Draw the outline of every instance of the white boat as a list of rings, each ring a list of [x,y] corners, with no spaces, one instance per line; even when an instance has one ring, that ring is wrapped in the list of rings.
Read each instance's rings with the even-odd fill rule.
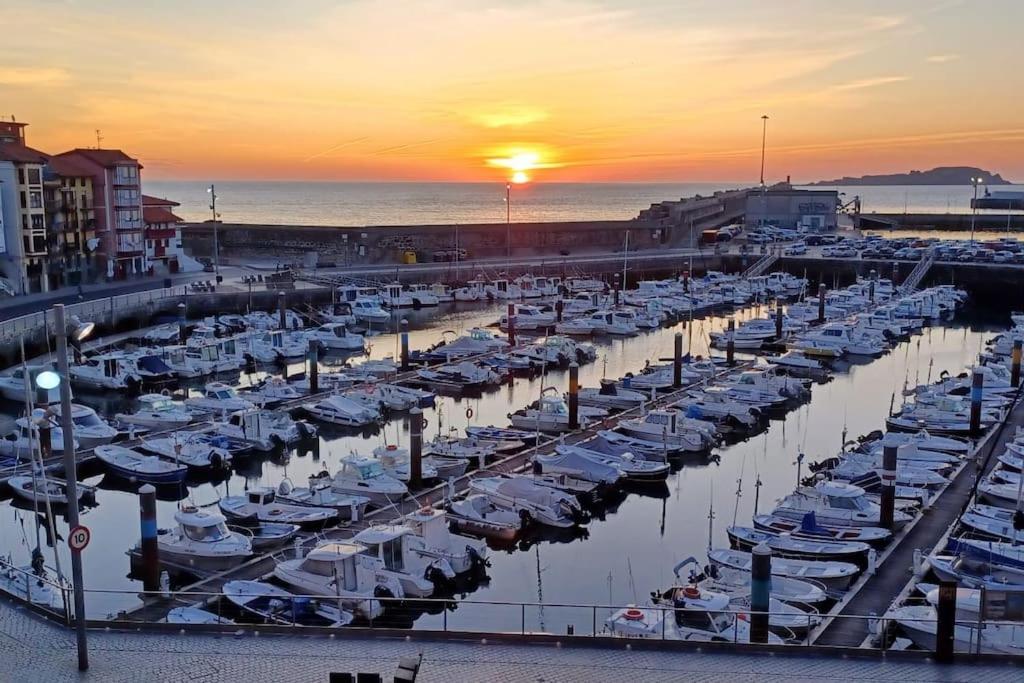
[[[161,558],[182,566],[213,572],[230,569],[252,557],[252,549],[248,536],[228,530],[224,516],[218,513],[199,510],[193,507],[185,507],[175,513],[176,528],[170,529],[159,529],[156,537]]]
[[[603,485],[612,486],[619,482],[622,475],[620,470],[613,465],[602,461],[596,457],[588,457],[586,452],[581,449],[563,446],[550,453],[538,453],[533,456],[534,472],[539,474],[544,473],[565,474],[578,479]]]
[[[440,301],[438,297],[433,291],[431,285],[413,283],[408,285],[405,289],[412,301],[411,305],[415,308],[424,307],[434,307],[439,305]]]
[[[48,478],[44,479],[42,475],[37,473],[34,477],[30,475],[15,475],[8,478],[7,483],[13,494],[29,502],[50,503],[56,505],[66,505],[68,501],[66,493],[66,486]],[[76,489],[78,498],[81,499],[84,491],[81,487]]]
[[[423,456],[428,456],[467,462],[471,461],[480,464],[485,463],[486,459],[495,455],[495,448],[480,442],[472,442],[462,439],[439,436],[423,445]]]
[[[363,545],[351,542],[343,543],[330,542],[320,545],[308,553],[304,558],[279,561],[273,571],[273,575],[279,580],[303,595],[317,595],[336,599],[359,615],[369,619],[379,617],[389,605],[374,598],[405,598],[400,582],[383,571],[384,563],[379,557],[371,556]]]
[[[751,428],[757,425],[761,419],[761,410],[753,404],[736,400],[727,391],[717,387],[706,387],[701,390],[691,391],[672,405],[685,413],[689,417],[693,418],[710,420],[743,428]]]
[[[394,283],[383,286],[378,293],[382,304],[390,309],[405,308],[413,307],[414,303],[413,297],[398,283]]]
[[[466,286],[454,289],[453,294],[455,301],[466,302],[474,302],[488,298],[485,287],[486,283],[481,280],[470,280]]]
[[[480,390],[488,386],[496,385],[501,381],[501,377],[492,370],[469,361],[464,361],[459,363],[432,368],[425,368],[417,371],[417,377],[430,385],[456,388],[462,390]]]
[[[226,582],[222,589],[225,598],[240,609],[255,615],[267,622],[287,625],[299,623],[305,625],[335,627],[343,626],[351,623],[353,616],[349,610],[338,608],[337,603],[328,598],[321,600],[310,600],[298,597],[287,591],[271,584],[255,581],[234,580]]]
[[[304,394],[281,377],[268,376],[255,387],[242,393],[241,397],[263,407],[271,407],[284,402],[295,401],[302,398]]]
[[[327,323],[305,333],[306,339],[316,341],[325,349],[329,351],[361,352],[365,350],[365,341],[363,336],[349,331],[345,325],[340,323]]]
[[[690,586],[682,591],[672,607],[654,607],[640,608],[631,606],[618,610],[606,620],[605,626],[612,635],[629,638],[642,638],[707,642],[751,642],[751,631],[748,614],[738,614],[731,604],[729,596],[701,589],[696,586]],[[766,643],[778,645],[785,642],[777,635],[769,631]]]
[[[446,560],[454,572],[458,574],[482,570],[487,564],[488,549],[486,543],[479,540],[452,533],[449,528],[448,515],[443,511],[430,508],[423,508],[406,516],[405,525],[417,537],[422,541],[424,551],[438,556]]]
[[[315,419],[333,424],[352,427],[359,427],[377,422],[381,416],[379,409],[353,400],[343,395],[337,394],[332,394],[312,403],[307,404],[303,407]]]
[[[772,575],[806,581],[812,581],[822,585],[828,590],[846,590],[860,572],[857,565],[845,562],[831,561],[814,561],[772,558]],[[750,553],[727,549],[712,549],[708,551],[708,559],[714,564],[730,569],[746,572],[750,571],[752,560]]]
[[[482,537],[505,541],[513,541],[522,529],[524,521],[516,511],[495,504],[486,494],[474,494],[452,502],[448,509],[448,519],[455,528],[461,531]]]
[[[766,544],[776,556],[784,558],[812,560],[864,561],[871,547],[866,542],[816,539],[795,537],[785,533],[775,534],[753,528],[732,525],[726,528],[727,533],[734,548],[745,551],[749,551],[761,543]]]
[[[335,491],[368,498],[373,506],[383,507],[399,502],[409,493],[406,485],[401,481],[385,473],[381,462],[373,458],[361,457],[354,454],[341,460],[341,467],[333,477],[331,487]]]
[[[183,464],[192,469],[206,470],[230,467],[232,456],[223,445],[217,445],[217,441],[205,434],[194,432],[176,432],[168,436],[142,440],[140,448],[157,455],[170,462]]]
[[[1024,530],[1018,530],[1014,528],[1013,523],[1014,510],[981,504],[975,504],[963,513],[959,519],[959,523],[972,530],[987,536],[1024,545]]]
[[[591,460],[616,470],[624,481],[641,482],[664,481],[670,472],[670,465],[666,462],[647,459],[641,456],[635,456],[631,453],[621,454],[604,453],[587,449],[585,442],[582,446],[558,445],[555,452],[564,457],[576,456]]]
[[[580,336],[588,336],[593,334],[597,331],[592,321],[585,318],[572,318],[561,322],[557,322],[554,329],[557,334],[573,335]]]
[[[981,558],[997,564],[1024,569],[1024,546],[1020,546],[1013,542],[984,540],[966,537],[950,538],[947,547],[949,551],[962,553]]]
[[[498,300],[517,300],[521,299],[521,291],[518,285],[511,283],[504,279],[498,279],[491,282],[484,284],[484,291],[486,298]]]
[[[231,413],[242,410],[248,410],[255,407],[252,402],[239,396],[234,388],[221,382],[206,383],[202,396],[188,398],[184,401],[186,406],[208,413],[221,414]]]
[[[1019,590],[1024,586],[1024,569],[990,561],[983,558],[966,555],[954,555],[942,553],[933,553],[928,558],[928,565],[940,580],[954,581],[965,587],[997,591],[1001,591],[1009,587],[1014,587]]]
[[[509,414],[509,420],[513,427],[526,430],[537,430],[548,433],[571,432],[569,421],[569,410],[566,402],[562,397],[549,395],[541,397],[535,407],[524,408]],[[580,428],[585,427],[592,422],[597,421],[607,416],[607,411],[599,408],[580,406],[578,410],[578,422]]]
[[[31,459],[32,453],[38,453],[40,446],[40,431],[37,421],[43,414],[42,409],[34,409],[32,421],[23,417],[15,420],[11,430],[0,439],[0,455],[6,456],[17,459]],[[50,450],[53,455],[63,455],[63,430],[50,420]],[[77,451],[78,445],[77,440],[72,440]]]
[[[1024,655],[1024,624],[994,623],[988,622],[979,630],[977,624],[958,622],[954,626],[954,651],[964,653],[981,652],[987,654]],[[897,622],[902,630],[918,647],[934,653],[937,643],[938,617],[935,608],[929,605],[909,605],[890,609],[886,613],[883,618]]]
[[[351,304],[353,315],[359,320],[370,323],[387,323],[391,317],[391,313],[382,308],[379,302],[366,298],[355,299]]]
[[[282,359],[286,360],[303,358],[308,352],[308,343],[306,337],[300,333],[290,334],[284,330],[266,330],[258,334],[251,334],[247,337],[248,343],[248,351],[258,362],[272,362]]]
[[[411,472],[410,455],[408,449],[400,448],[393,444],[385,446],[379,446],[373,450],[373,456],[380,462],[385,474],[404,483],[408,484]],[[440,478],[438,471],[421,457],[421,480],[432,481]]]
[[[809,371],[819,371],[824,370],[823,364],[819,361],[809,357],[802,351],[796,349],[788,351],[777,357],[771,358],[772,363],[788,369]]]
[[[640,405],[649,400],[649,396],[639,392],[620,388],[613,380],[601,380],[599,388],[580,388],[578,394],[579,404],[601,408],[608,410],[626,410]]]
[[[679,412],[672,410],[659,410],[650,411],[642,417],[620,421],[617,429],[628,435],[656,442],[663,442],[671,446],[690,452],[703,451],[711,445],[703,433],[685,425]]]
[[[178,343],[181,333],[178,325],[171,323],[157,326],[149,330],[143,335],[143,339],[147,344],[164,345]]]
[[[156,456],[145,455],[125,447],[109,444],[96,447],[93,454],[116,475],[129,481],[162,485],[181,484],[189,471],[185,464],[166,461]]]
[[[43,365],[17,366],[8,374],[0,375],[0,396],[10,401],[23,404],[26,396],[26,373],[30,393],[34,404],[39,405],[57,404],[60,400],[60,391],[59,386],[49,389],[42,389],[36,384],[36,379],[40,373],[54,370],[52,366]]]
[[[361,520],[370,501],[368,497],[337,492],[332,489],[329,476],[310,476],[308,487],[293,487],[290,480],[285,479],[278,486],[276,493],[276,499],[284,503],[317,508],[335,510],[340,521]]]
[[[228,618],[212,613],[200,608],[192,606],[174,608],[168,611],[167,615],[162,621],[169,624],[189,625],[193,626],[204,625],[233,625],[236,623]]]
[[[395,384],[376,382],[368,382],[344,392],[345,397],[362,404],[377,408],[385,408],[395,411],[404,411],[415,407],[427,405],[435,397],[432,393],[417,389]]]
[[[876,527],[880,526],[880,506],[866,497],[863,489],[851,484],[829,481],[820,481],[813,487],[800,487],[793,493],[788,495],[780,501],[773,514],[780,517],[801,521],[807,513],[813,512],[818,523],[828,526],[865,526]],[[911,520],[910,515],[897,509],[893,516],[894,528],[900,529]]]
[[[471,329],[465,334],[445,344],[436,347],[435,352],[443,355],[450,354],[454,357],[463,357],[507,350],[510,346],[507,340],[497,336],[487,329],[476,327]]]
[[[141,385],[142,379],[135,371],[133,362],[125,356],[124,352],[108,352],[85,359],[80,363],[70,364],[69,371],[72,384],[92,388],[110,390],[127,390],[134,393]]]
[[[304,422],[294,420],[285,412],[255,409],[233,413],[224,421],[214,422],[214,433],[247,443],[258,450],[267,451],[290,446],[302,440],[315,437],[317,433],[316,427]]]
[[[586,319],[591,325],[596,333],[618,336],[629,336],[636,335],[639,331],[634,321],[623,316],[617,316],[612,310],[600,310],[591,314]]]
[[[442,283],[435,283],[429,286],[429,293],[440,303],[452,303],[455,299],[453,291],[451,287]]]
[[[515,330],[542,330],[552,326],[556,323],[556,316],[554,312],[534,305],[514,304]],[[507,312],[499,320],[499,325],[503,330],[508,328]]]
[[[428,597],[434,593],[436,587],[454,578],[456,573],[445,558],[426,549],[423,539],[413,534],[412,529],[404,525],[375,525],[361,531],[352,538],[353,542],[364,547],[363,554],[380,560],[381,564],[376,570],[377,575],[395,579],[400,585],[405,596]]]
[[[470,489],[475,493],[487,495],[494,504],[508,509],[519,515],[526,524],[534,522],[555,527],[567,528],[574,526],[582,517],[582,510],[575,497],[552,488],[539,485],[533,482],[529,478],[518,476],[493,476],[473,479],[470,483]]]
[[[183,404],[161,394],[145,394],[137,398],[139,405],[134,413],[117,413],[114,418],[117,423],[123,427],[140,427],[158,430],[164,430],[179,429],[185,427],[196,419],[196,415]]]
[[[333,509],[281,503],[276,500],[276,492],[268,487],[257,487],[247,491],[245,496],[230,496],[222,498],[217,502],[221,510],[228,518],[252,521],[294,524],[304,528],[319,528],[336,521],[338,513]]]
[[[940,451],[960,455],[966,455],[970,449],[970,444],[963,440],[942,436],[931,435],[926,429],[912,432],[890,432],[883,435],[877,431],[878,439],[868,439],[863,442],[865,446],[881,448],[883,440],[888,443],[901,446],[914,445],[920,449],[930,451]]]
[[[652,593],[652,601],[656,607],[667,607],[674,608],[685,603],[688,597],[694,597],[694,592],[713,592],[727,595],[729,602],[729,609],[738,613],[741,620],[749,620],[749,611],[751,607],[751,598],[749,590],[739,589],[728,591],[716,591],[710,587],[702,591],[699,584],[691,583],[684,585],[677,585],[659,593]],[[770,628],[781,630],[785,633],[800,637],[804,635],[812,628],[821,622],[821,615],[814,611],[807,611],[789,603],[779,600],[774,597],[769,597],[768,622]]]
[[[10,556],[0,557],[0,591],[13,596],[24,602],[28,602],[35,605],[64,612],[63,590],[57,578],[45,568],[38,570],[30,566],[20,567],[14,565]]]

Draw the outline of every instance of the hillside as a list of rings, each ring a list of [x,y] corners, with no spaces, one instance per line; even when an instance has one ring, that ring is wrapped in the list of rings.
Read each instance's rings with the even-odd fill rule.
[[[968,185],[972,177],[981,177],[986,185],[1007,185],[1011,183],[1001,177],[998,173],[994,173],[975,167],[939,167],[926,171],[913,170],[908,173],[877,175],[867,175],[859,177],[844,177],[840,179],[818,181],[808,185],[842,186],[847,185],[851,186],[868,185],[874,186],[897,185]]]

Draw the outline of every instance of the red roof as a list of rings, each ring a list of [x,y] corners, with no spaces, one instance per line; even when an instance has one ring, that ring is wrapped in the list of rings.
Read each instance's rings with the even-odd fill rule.
[[[0,160],[21,163],[45,163],[47,159],[47,155],[41,151],[16,143],[0,143]]]
[[[72,158],[56,156],[50,158],[48,165],[51,171],[58,176],[65,177],[92,177],[93,173],[85,167]]]
[[[124,163],[139,163],[120,150],[112,149],[101,149],[77,148],[54,156],[61,156],[80,155],[104,167],[109,167]]]
[[[160,207],[148,207],[144,206],[143,211],[143,219],[146,224],[173,223],[182,222],[182,219],[174,214],[170,210]]]
[[[180,203],[164,198],[159,198],[144,194],[142,194],[141,197],[143,207],[155,207],[180,206]]]

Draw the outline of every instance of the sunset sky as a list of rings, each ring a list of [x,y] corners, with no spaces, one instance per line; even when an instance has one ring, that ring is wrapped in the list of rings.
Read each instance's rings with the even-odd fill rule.
[[[589,0],[355,0],[118,2],[54,0],[14,3],[0,0],[6,31],[0,46],[0,113],[28,122],[29,144],[49,152],[94,144],[100,128],[104,146],[121,148],[143,161],[149,179],[494,180],[521,172],[538,181],[757,180],[763,114],[769,114],[767,178],[804,180],[948,165],[979,165],[1024,181],[1024,1],[904,0],[900,1],[744,0]]]

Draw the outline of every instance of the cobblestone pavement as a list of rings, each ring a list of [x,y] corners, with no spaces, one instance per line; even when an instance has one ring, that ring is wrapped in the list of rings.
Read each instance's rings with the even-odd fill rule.
[[[143,681],[147,683],[197,681],[327,681],[330,671],[379,672],[389,681],[400,656],[422,653],[425,658],[418,681],[453,683],[461,681],[486,682],[625,681],[759,681],[899,681],[903,683],[973,681],[996,683],[1024,680],[1023,668],[1004,664],[961,664],[947,667],[920,661],[890,661],[795,655],[647,652],[576,646],[482,644],[478,642],[418,641],[353,637],[220,636],[91,631],[89,635],[91,669],[82,675],[77,672],[73,632],[43,621],[5,602],[0,605],[0,681],[32,682],[83,681]]]

